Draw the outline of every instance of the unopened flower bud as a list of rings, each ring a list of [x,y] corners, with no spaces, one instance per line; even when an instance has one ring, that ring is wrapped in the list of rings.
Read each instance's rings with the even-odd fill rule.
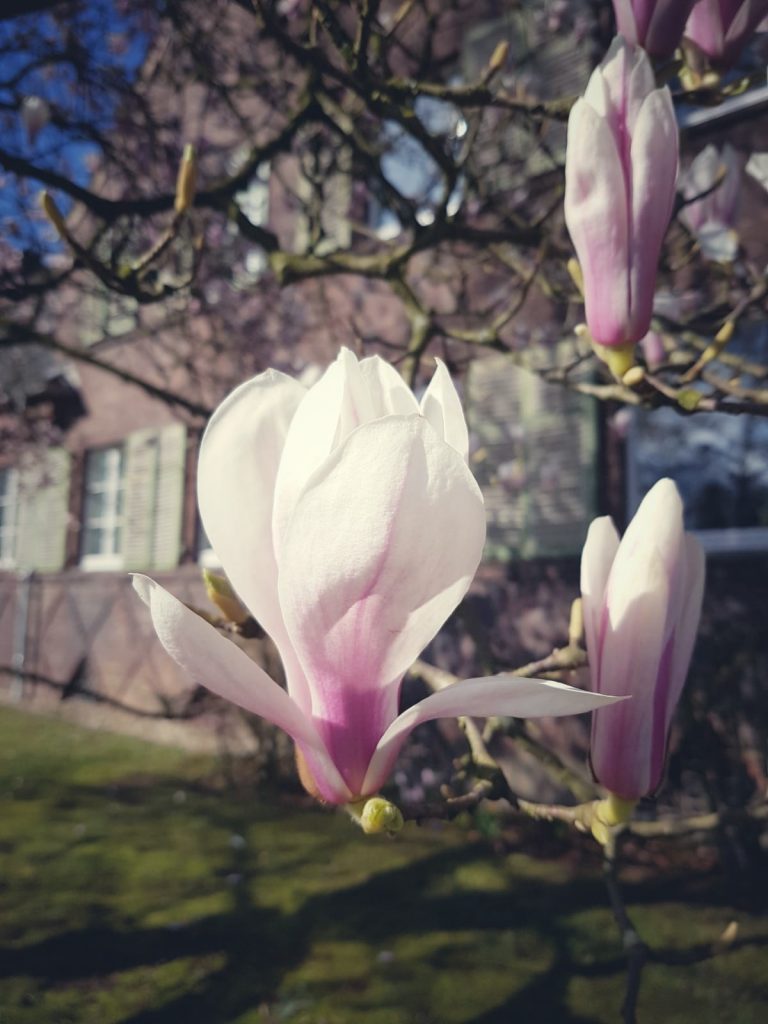
[[[228,621],[240,625],[250,617],[248,611],[237,596],[226,577],[203,568],[202,574],[208,599],[214,604]]]
[[[196,185],[196,161],[194,147],[188,143],[185,147],[178,173],[174,207],[177,213],[181,213],[187,210],[193,203]]]
[[[377,796],[347,806],[349,812],[358,823],[364,832],[371,835],[385,833],[392,835],[398,832],[403,828],[404,820],[401,812],[395,805],[383,798]]]

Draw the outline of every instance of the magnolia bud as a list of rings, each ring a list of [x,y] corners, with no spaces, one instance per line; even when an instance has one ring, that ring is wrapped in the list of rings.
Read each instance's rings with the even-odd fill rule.
[[[237,596],[225,576],[203,568],[202,573],[208,599],[215,605],[227,620],[240,625],[250,617],[249,613]]]

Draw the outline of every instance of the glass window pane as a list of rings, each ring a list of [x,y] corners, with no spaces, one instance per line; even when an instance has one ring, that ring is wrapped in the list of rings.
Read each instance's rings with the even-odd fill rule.
[[[121,519],[123,512],[123,452],[120,446],[109,447],[87,453],[85,472],[85,488],[83,504],[83,531],[82,556],[99,555],[119,555],[122,535],[121,530]]]
[[[84,532],[83,549],[83,554],[86,555],[98,554],[102,552],[102,547],[103,531],[97,528],[87,527]]]
[[[99,484],[103,481],[108,471],[109,453],[109,449],[98,450],[88,453],[86,471],[86,485],[89,487]]]
[[[94,491],[86,494],[85,502],[84,517],[88,523],[103,516],[107,506],[107,493],[103,491]]]

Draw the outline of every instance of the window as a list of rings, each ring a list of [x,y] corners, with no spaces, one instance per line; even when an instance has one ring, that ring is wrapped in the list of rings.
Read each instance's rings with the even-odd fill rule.
[[[16,539],[18,488],[18,474],[16,468],[2,468],[0,472],[0,568],[9,568],[15,564],[16,556]]]
[[[122,567],[124,466],[123,450],[120,445],[89,452],[86,457],[81,558],[81,566],[86,569],[117,569]]]
[[[658,479],[667,475],[676,481],[685,505],[686,528],[695,531],[707,551],[714,552],[742,552],[768,549],[768,420],[758,416],[714,414],[698,414],[688,417],[679,416],[672,408],[650,411],[636,410],[633,415],[628,440],[628,511],[633,513],[643,496]],[[731,341],[728,350],[749,355],[756,363],[768,358],[768,325],[755,325]]]

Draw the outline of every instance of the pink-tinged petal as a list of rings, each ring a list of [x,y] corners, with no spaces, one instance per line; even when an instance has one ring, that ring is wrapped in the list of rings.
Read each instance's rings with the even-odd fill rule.
[[[349,800],[349,793],[331,760],[320,736],[312,721],[280,686],[241,650],[155,582],[145,576],[133,575],[133,586],[150,611],[154,627],[162,646],[194,681],[227,700],[279,726],[293,738],[313,765],[313,772],[322,791],[336,796],[335,803]]]
[[[626,41],[632,44],[641,44],[648,26],[649,17],[647,11],[637,11],[638,4],[630,0],[613,0],[613,4],[616,22],[617,34],[622,36]],[[642,5],[647,8],[648,4]]]
[[[696,0],[659,0],[655,3],[650,0],[635,6],[646,8],[643,17],[650,8],[651,13],[646,29],[641,37],[640,42],[651,56],[664,59],[670,58],[680,43],[687,20]]]
[[[593,688],[632,696],[631,703],[598,711],[593,718],[591,760],[595,776],[608,790],[626,799],[636,799],[653,791],[662,779],[670,721],[683,685],[693,647],[703,594],[704,554],[697,542],[683,532],[683,508],[676,486],[668,479],[660,480],[646,496],[621,541],[610,570],[598,630],[597,645],[593,640],[590,649]]]
[[[725,52],[724,57],[729,64],[736,61],[741,51],[768,13],[768,0],[742,0],[739,4],[731,3],[731,10],[726,16],[729,23],[725,35]]]
[[[645,792],[654,791],[661,782],[666,755],[667,741],[671,721],[683,687],[695,641],[703,595],[705,559],[703,549],[691,535],[682,538],[676,571],[681,583],[676,599],[670,599],[667,611],[667,626],[671,631],[660,660],[653,697],[652,713],[652,737],[649,758],[649,775]]]
[[[655,553],[660,558],[669,578],[675,576],[684,535],[683,524],[683,504],[676,486],[670,478],[661,478],[644,497],[626,531],[615,559],[609,587],[609,594],[614,586],[620,586],[631,593],[633,586],[636,560],[641,560],[649,553]]]
[[[645,50],[640,47],[627,47],[628,53],[626,58],[628,70],[628,75],[626,87],[626,125],[631,136],[635,131],[637,119],[648,96],[657,91],[654,72],[650,61]]]
[[[611,791],[624,798],[631,799],[647,793],[654,784],[652,757],[654,749],[654,696],[662,660],[670,637],[667,620],[668,592],[667,573],[660,559],[651,553],[646,559],[639,554],[633,564],[625,562],[625,570],[635,570],[635,586],[631,585],[628,577],[617,582],[614,598],[611,589],[614,585],[613,573],[609,582],[608,623],[604,629],[600,665],[600,685],[619,695],[631,696],[631,700],[617,707],[600,710],[593,718],[591,752],[590,757],[596,778]]]
[[[565,177],[565,218],[581,267],[584,283],[587,322],[593,338],[605,346],[626,343],[626,326],[629,316],[629,244],[626,187],[620,159],[613,135],[606,121],[597,114],[585,100],[578,100],[572,109],[569,120]]]
[[[276,476],[290,424],[307,391],[293,379],[277,371],[269,370],[242,385],[229,395],[213,414],[202,440],[199,458],[197,488],[201,518],[208,537],[232,585],[250,611],[277,644],[286,668],[293,696],[308,708],[305,684],[288,644],[277,594],[277,571],[272,540],[272,511]]]
[[[581,587],[585,635],[593,682],[593,689],[597,692],[601,692],[599,678],[600,656],[600,626],[604,605],[606,588],[612,565],[619,546],[619,536],[610,517],[600,517],[591,523],[582,555],[581,566]]]
[[[668,732],[674,710],[679,700],[688,670],[695,644],[702,605],[705,580],[705,554],[699,542],[692,535],[685,535],[683,557],[685,565],[682,586],[682,606],[678,613],[674,637],[674,645],[670,673],[670,689],[665,709],[664,732]]]
[[[706,54],[711,58],[722,55],[724,47],[724,28],[720,11],[720,0],[699,0],[693,9],[686,25],[685,34],[692,41]]]
[[[647,332],[650,326],[661,246],[669,224],[673,208],[678,165],[678,131],[670,91],[666,88],[652,92],[644,102],[636,120],[631,148],[631,158],[633,170],[631,270],[631,317],[628,341],[639,341]]]
[[[347,349],[342,348],[337,359],[325,372],[321,378],[306,394],[291,423],[285,442],[276,481],[272,527],[276,556],[279,563],[284,533],[299,494],[307,481],[333,450],[355,427],[375,417],[368,388],[363,378],[357,358]]]
[[[465,716],[487,717],[498,715],[514,717],[559,716],[582,713],[613,703],[616,698],[577,689],[558,682],[500,674],[495,676],[463,680],[432,694],[400,715],[389,727],[379,741],[365,777],[362,792],[366,795],[376,792],[388,775],[398,754],[409,734],[419,725],[435,719]]]
[[[638,114],[644,100],[655,87],[653,71],[645,52],[639,47],[628,45],[622,37],[618,36],[613,41],[600,65],[596,70],[603,80],[607,94],[608,108],[604,115],[609,119],[619,149],[625,149],[622,144],[625,138],[629,141]],[[628,175],[629,169],[625,153],[623,163]],[[591,94],[589,86],[584,96],[589,102]],[[603,114],[602,105],[594,109]]]
[[[443,362],[436,357],[436,369],[421,402],[421,413],[433,427],[441,438],[458,451],[467,462],[469,451],[469,435],[461,401],[448,371]]]
[[[692,41],[705,53],[714,67],[725,71],[737,61],[741,51],[768,13],[768,0],[702,0],[694,6],[687,24],[685,34]]]
[[[331,454],[300,495],[286,535],[280,567],[279,592],[288,631],[313,690],[313,713],[332,756],[352,791],[358,791],[377,741],[395,714],[399,679],[463,597],[479,563],[485,536],[485,518],[480,490],[458,452],[440,439],[422,416],[382,418],[362,426]]]
[[[646,365],[653,371],[667,361],[667,354],[662,335],[652,329],[641,339],[640,346]]]
[[[378,418],[388,415],[411,415],[420,411],[415,397],[400,375],[389,363],[377,356],[362,359],[359,365],[361,373],[369,392],[373,415],[369,418]]]

